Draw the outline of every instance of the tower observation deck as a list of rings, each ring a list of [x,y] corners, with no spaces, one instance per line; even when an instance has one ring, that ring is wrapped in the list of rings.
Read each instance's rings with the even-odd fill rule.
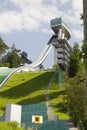
[[[61,32],[62,35],[66,35],[65,36],[67,39],[68,41],[71,37],[71,36],[68,25],[62,18],[56,18],[50,21],[50,25],[55,34],[59,34]],[[61,30],[61,31],[60,32],[60,30]]]

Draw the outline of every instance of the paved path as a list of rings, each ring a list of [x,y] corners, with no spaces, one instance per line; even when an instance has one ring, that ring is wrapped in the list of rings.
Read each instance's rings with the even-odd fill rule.
[[[46,93],[46,101],[47,109],[48,119],[50,120],[54,120],[54,115],[52,105],[50,102],[49,91],[50,87],[54,80],[57,73],[58,72],[55,72],[50,81],[47,87],[46,88],[45,95]]]

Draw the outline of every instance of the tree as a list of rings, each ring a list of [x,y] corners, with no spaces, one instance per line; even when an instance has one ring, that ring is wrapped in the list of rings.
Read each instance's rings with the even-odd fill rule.
[[[2,56],[1,55],[4,53],[5,53],[8,48],[9,50],[9,48],[5,43],[1,37],[0,38],[0,54],[1,58],[0,56],[0,65],[1,67],[1,62]]]
[[[69,68],[68,73],[69,71],[69,76],[72,77],[76,76],[77,72],[78,72],[78,68],[81,57],[80,55],[81,53],[80,54],[79,44],[77,43],[74,44],[72,55],[71,53],[70,57]]]
[[[58,64],[54,64],[53,66],[53,70],[57,71],[59,69],[59,65]]]
[[[11,64],[10,65],[9,67],[14,68],[15,67],[19,67],[22,62],[23,64],[23,60],[19,55],[20,50],[16,49],[15,44],[13,44],[11,48],[11,52],[8,52],[7,57],[7,62]]]
[[[40,71],[42,69],[44,69],[44,67],[41,63],[39,66]]]
[[[26,52],[24,50],[21,54],[22,60],[23,58],[24,63],[31,64],[33,62],[27,58],[28,56]]]
[[[66,90],[66,95],[67,95],[65,99],[66,99],[66,107],[69,114],[75,125],[76,126],[77,126],[79,122],[83,122],[81,123],[84,124],[84,117],[87,107],[86,97],[86,93],[85,89],[86,90],[84,86],[84,82],[81,82],[77,77],[72,79],[69,81],[69,84]]]
[[[5,44],[5,43],[1,37],[0,38],[0,55],[4,53],[5,53],[6,50],[10,48]]]
[[[66,99],[65,97],[66,101],[66,107],[69,114],[71,118],[76,126],[79,124],[79,127],[84,127],[84,130],[87,130],[87,117],[85,116],[87,109],[86,93],[85,80],[84,76],[85,74],[85,68],[84,63],[80,61],[79,63],[78,70],[78,71],[75,77],[70,79],[68,79],[67,84],[68,84],[66,90]]]
[[[83,57],[85,65],[85,72],[86,86],[86,92],[87,90],[87,0],[83,0],[83,19],[84,33],[84,38],[82,47]]]
[[[81,61],[80,60],[78,67],[78,71],[76,75],[77,79],[81,82],[85,81],[85,66],[83,62]]]

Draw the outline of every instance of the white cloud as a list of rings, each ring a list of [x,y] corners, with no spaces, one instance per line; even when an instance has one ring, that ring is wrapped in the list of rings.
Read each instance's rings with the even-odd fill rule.
[[[80,30],[74,28],[72,31],[72,35],[77,39],[83,39],[83,32],[84,31]]]
[[[61,0],[61,3],[64,4],[65,4],[71,0]]]
[[[6,6],[8,2],[8,0],[4,0],[4,6]]]
[[[48,24],[48,26],[51,19],[56,17],[58,13],[57,7],[55,6],[56,0],[53,3],[53,0],[52,1],[49,5],[49,2],[47,5],[43,5],[43,0],[36,0],[38,1],[32,0],[21,0],[23,1],[19,0],[9,0],[8,2],[6,1],[4,2],[8,5],[10,1],[11,3],[9,4],[15,4],[13,5],[21,10],[19,11],[20,10],[15,10],[15,7],[12,11],[8,8],[6,9],[1,13],[0,14],[0,28],[1,26],[0,32],[2,33],[6,33],[10,32],[14,30],[19,30],[17,31],[24,29],[28,30],[29,31],[33,31],[34,29],[34,31],[38,30],[41,26],[41,24]]]
[[[83,7],[82,0],[77,0],[79,1],[73,0],[72,0],[71,4],[72,8],[71,11],[71,15],[68,15],[68,16],[70,20],[73,25],[81,25],[82,21],[80,19],[81,16],[79,15],[81,15],[83,11]]]
[[[73,27],[77,25],[78,26],[80,26],[82,24],[82,20],[80,19],[80,15],[82,12],[82,0],[77,0],[79,1],[73,0],[70,2],[70,0],[69,0],[70,4],[69,2],[70,8],[69,7],[67,4],[67,11],[66,12],[62,12],[62,15],[66,20],[67,18],[66,22],[67,20],[71,27],[72,25]],[[67,3],[67,0],[66,1]],[[65,7],[65,6],[64,5],[64,7]]]
[[[53,34],[53,31],[46,28],[42,28],[41,31],[42,33],[47,34]]]
[[[38,21],[34,20],[31,16],[30,18],[26,13],[26,15],[15,12],[9,12],[9,11],[2,14],[1,12],[0,16],[1,20],[0,21],[0,32],[2,33],[6,33],[10,32],[14,30],[18,30],[19,31],[25,29],[29,31],[34,30],[39,28],[39,24]]]
[[[53,0],[52,0],[50,4],[49,3],[45,5],[44,3],[43,5],[43,0],[36,0],[38,1],[32,0],[28,0],[30,1],[25,0],[21,1],[22,0],[9,0],[11,1],[17,6],[22,9],[21,12],[23,14],[27,13],[25,14],[27,14],[36,20],[38,20],[38,21],[43,23],[43,22],[47,23],[48,21],[49,20],[54,17],[57,16],[58,12],[58,10],[56,6],[55,7],[56,0],[54,0],[54,3],[53,1]]]
[[[8,12],[0,13],[0,18],[2,19],[0,20],[0,32],[2,32],[2,33],[11,32],[11,30],[16,30],[17,29],[17,30],[20,30],[21,27],[21,24],[20,24],[21,20],[19,16],[16,12],[13,12],[13,13],[8,11]],[[20,22],[19,21],[20,21]]]
[[[51,32],[49,28],[50,24],[50,20],[60,16],[66,18],[64,19],[68,19],[65,21],[68,21],[69,25],[74,27],[74,25],[80,26],[81,22],[80,18],[80,14],[82,10],[82,0],[77,0],[79,1],[74,0],[70,1],[72,0],[50,0],[52,1],[48,0],[44,1],[44,0],[10,0],[5,0],[5,9],[4,11],[2,7],[3,12],[0,13],[0,32],[3,33],[9,33],[13,31],[13,30],[22,31],[20,30],[36,31],[40,31],[44,33],[48,33],[47,32],[50,34]],[[79,31],[77,31],[73,29],[74,34],[75,34],[76,38],[78,38],[82,37]],[[7,7],[6,9],[6,5],[9,5],[9,2],[13,7],[13,9],[11,10]],[[64,12],[63,7],[66,8],[67,11],[65,11]],[[70,7],[67,5],[70,4]],[[60,8],[58,7],[62,7],[62,9]],[[44,26],[47,25],[46,27]],[[71,8],[72,6],[72,10]],[[58,6],[59,5],[61,6]],[[46,28],[43,28],[44,27]]]
[[[83,2],[82,4],[83,1],[81,0],[72,0],[72,3],[73,9],[78,10],[80,12],[82,12],[83,8],[82,6]]]

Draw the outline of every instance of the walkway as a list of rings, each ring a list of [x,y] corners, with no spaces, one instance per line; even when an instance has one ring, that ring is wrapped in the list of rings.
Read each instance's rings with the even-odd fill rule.
[[[46,88],[46,93],[45,91],[46,97],[46,101],[47,109],[48,119],[50,120],[54,120],[54,115],[52,106],[50,102],[49,91],[50,87],[54,80],[56,75],[57,75],[58,72],[55,72],[50,81],[47,87]]]

